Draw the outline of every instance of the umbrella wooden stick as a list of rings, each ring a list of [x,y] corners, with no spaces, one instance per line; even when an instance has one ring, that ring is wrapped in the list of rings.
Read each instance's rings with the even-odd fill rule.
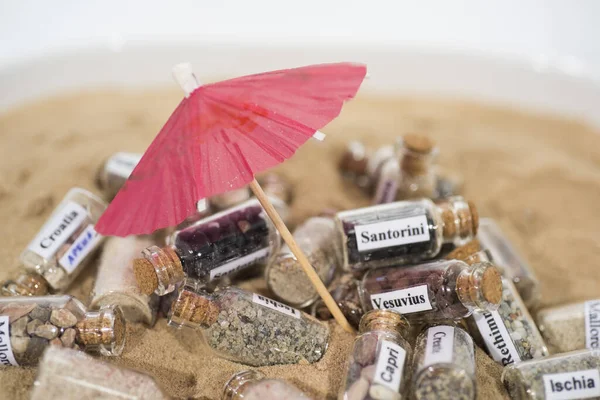
[[[254,194],[261,204],[286,243],[302,267],[304,271],[323,300],[325,304],[335,319],[347,332],[354,333],[354,330],[345,317],[335,301],[298,245],[287,227],[255,178],[249,185]]]

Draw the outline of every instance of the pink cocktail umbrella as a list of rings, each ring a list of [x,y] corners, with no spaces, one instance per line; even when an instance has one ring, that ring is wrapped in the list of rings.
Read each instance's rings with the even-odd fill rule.
[[[97,231],[104,235],[126,236],[133,234],[148,234],[158,229],[177,225],[196,211],[196,203],[201,199],[242,187],[248,184],[315,286],[317,291],[336,319],[346,330],[352,330],[345,318],[255,179],[255,174],[277,165],[293,155],[297,148],[313,136],[321,140],[325,136],[318,130],[339,115],[344,102],[354,97],[367,73],[365,65],[340,63],[309,66],[247,76],[201,86],[193,75],[190,64],[180,64],[174,68],[174,76],[187,94],[149,147],[125,184],[96,225]]]

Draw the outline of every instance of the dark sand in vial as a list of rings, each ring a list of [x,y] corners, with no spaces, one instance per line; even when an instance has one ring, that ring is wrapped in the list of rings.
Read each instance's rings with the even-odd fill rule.
[[[346,106],[340,118],[324,129],[328,136],[324,143],[310,141],[278,169],[296,186],[291,220],[295,224],[327,208],[346,209],[369,204],[368,196],[341,178],[335,166],[348,139],[360,139],[372,147],[392,142],[396,136],[411,132],[427,133],[438,143],[441,150],[440,162],[448,171],[462,174],[466,182],[466,197],[476,203],[482,216],[494,217],[535,269],[542,282],[544,306],[600,297],[600,225],[598,215],[600,200],[600,136],[597,131],[579,122],[465,103],[415,99],[372,99],[360,97]],[[66,192],[75,185],[98,192],[92,181],[98,165],[111,154],[118,151],[144,151],[182,97],[179,91],[157,91],[140,93],[96,92],[57,98],[22,107],[0,117],[0,238],[1,280],[17,271],[19,255]],[[153,374],[166,393],[179,398],[219,399],[223,385],[233,373],[247,367],[210,355],[196,331],[170,329],[161,319],[153,330],[135,324],[128,328],[127,344],[122,357],[109,360],[120,365],[136,368]],[[333,333],[330,346],[324,358],[314,365],[279,366],[260,368],[267,376],[287,379],[317,399],[335,399],[341,382],[345,358],[353,338],[331,323]],[[500,381],[501,368],[478,348],[477,355],[477,374],[480,399],[507,398]],[[8,399],[27,399],[35,374],[35,368],[5,368],[0,371],[0,397]],[[71,292],[87,303],[95,274],[93,265],[72,286]],[[256,278],[244,285],[267,295],[263,281]]]

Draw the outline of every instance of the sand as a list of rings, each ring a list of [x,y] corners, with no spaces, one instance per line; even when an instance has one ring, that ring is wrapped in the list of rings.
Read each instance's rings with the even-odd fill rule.
[[[369,204],[369,199],[359,189],[341,179],[335,165],[347,140],[360,139],[373,146],[391,142],[395,136],[411,132],[427,132],[441,147],[440,163],[449,171],[462,174],[466,181],[466,196],[477,204],[481,215],[494,217],[531,263],[543,283],[543,306],[599,297],[600,225],[597,220],[600,201],[600,134],[579,122],[464,103],[415,99],[369,99],[360,97],[345,108],[340,118],[324,129],[329,135],[325,143],[311,141],[279,169],[296,186],[291,222],[297,223],[325,208],[346,209]],[[69,96],[29,105],[0,117],[0,238],[1,280],[17,271],[18,256],[68,189],[75,185],[94,190],[93,174],[104,158],[117,151],[143,151],[163,124],[182,96],[179,91],[157,91],[141,93],[97,92]],[[166,392],[178,398],[218,399],[223,385],[230,375],[246,367],[209,355],[198,334],[188,330],[174,331],[161,319],[153,330],[137,325],[129,327],[126,348],[122,357],[110,361],[152,373]],[[267,376],[285,378],[318,399],[335,399],[342,377],[344,360],[353,338],[333,325],[332,343],[323,360],[314,365],[284,366],[260,368]],[[507,398],[500,381],[501,368],[479,349],[477,353],[479,394],[484,399]],[[0,373],[0,398],[26,399],[35,375],[35,369],[5,368]],[[73,285],[70,292],[87,302],[96,270],[91,266]],[[265,294],[264,283],[259,279],[246,284]]]

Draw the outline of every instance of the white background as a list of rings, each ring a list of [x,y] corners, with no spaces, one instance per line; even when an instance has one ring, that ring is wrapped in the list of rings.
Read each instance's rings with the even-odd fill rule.
[[[411,46],[456,49],[515,56],[542,65],[549,64],[573,75],[584,74],[600,77],[600,0],[570,0],[428,1],[368,1],[342,0],[262,1],[254,0],[138,1],[108,0],[102,1],[34,0],[4,1],[0,2],[0,67],[53,52],[96,45],[119,49],[123,44],[142,41],[225,43],[241,43],[267,45],[367,44],[379,47]]]

